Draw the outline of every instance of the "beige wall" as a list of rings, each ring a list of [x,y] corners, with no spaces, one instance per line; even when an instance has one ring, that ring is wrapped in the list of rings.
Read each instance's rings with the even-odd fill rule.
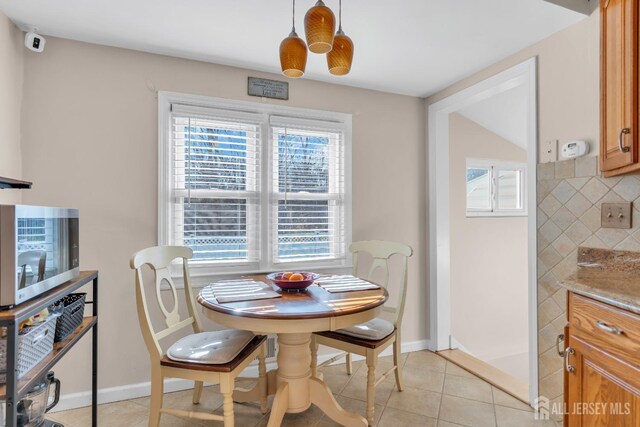
[[[559,140],[560,144],[581,138],[592,143],[592,155],[597,155],[599,136],[599,13],[595,12],[592,16],[470,77],[459,82],[428,98],[426,102],[429,105],[524,61],[532,57],[538,57],[538,103],[539,141]]]
[[[0,176],[21,179],[22,175],[22,166],[20,140],[20,130],[22,95],[23,79],[23,42],[22,33],[0,10],[0,65],[0,116]],[[22,193],[18,190],[0,190],[0,203],[20,203]]]
[[[49,38],[44,54],[26,53],[23,133],[24,173],[38,185],[24,197],[28,203],[79,207],[81,214],[81,265],[83,269],[99,269],[101,286],[100,355],[100,387],[115,387],[149,380],[148,358],[137,323],[134,301],[133,275],[127,264],[133,251],[157,244],[157,95],[148,86],[163,90],[257,102],[261,99],[246,96],[247,76],[280,77],[245,70],[59,39]],[[426,233],[424,101],[420,99],[304,80],[290,82],[290,102],[266,101],[284,105],[349,113],[353,114],[353,239],[392,239],[410,244],[416,252],[410,263],[410,278],[403,334],[405,343],[427,339]],[[63,378],[64,394],[89,389],[88,340],[56,368]]]
[[[485,361],[528,352],[528,246],[527,217],[466,217],[466,162],[468,158],[498,160],[523,163],[527,163],[527,152],[467,118],[455,113],[449,117],[450,170],[449,174],[450,200],[451,296],[451,331],[454,338],[473,355]]]

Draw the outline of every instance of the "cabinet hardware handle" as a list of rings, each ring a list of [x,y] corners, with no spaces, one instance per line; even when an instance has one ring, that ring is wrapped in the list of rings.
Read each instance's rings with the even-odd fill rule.
[[[618,335],[622,335],[623,331],[619,329],[609,326],[605,323],[602,321],[598,320],[597,322],[596,320],[596,326],[605,331],[614,334]]]
[[[560,344],[564,341],[565,337],[565,335],[563,334],[561,334],[557,336],[556,344],[556,348],[559,356],[562,357],[566,356],[565,355],[565,353],[562,347],[560,347]]]
[[[620,152],[626,153],[630,151],[629,147],[623,145],[623,136],[627,134],[630,134],[631,130],[628,128],[623,128],[620,133],[619,136],[619,148]]]
[[[569,347],[567,347],[564,352],[564,360],[565,368],[568,373],[574,373],[576,368],[569,364],[569,356],[574,354],[575,352],[573,348]]]

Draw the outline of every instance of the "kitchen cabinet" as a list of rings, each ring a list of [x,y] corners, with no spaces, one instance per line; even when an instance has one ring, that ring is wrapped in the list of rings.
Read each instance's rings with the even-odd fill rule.
[[[639,39],[638,0],[601,0],[601,123],[600,168],[606,176],[615,176],[640,169],[640,163],[638,157],[640,132],[638,128],[639,114],[639,101],[638,86],[640,69],[638,65],[639,47]]]
[[[565,356],[565,425],[571,427],[605,426],[610,427],[636,427],[640,425],[640,361],[638,357],[640,346],[640,316],[636,314],[570,292],[568,303],[568,322]]]

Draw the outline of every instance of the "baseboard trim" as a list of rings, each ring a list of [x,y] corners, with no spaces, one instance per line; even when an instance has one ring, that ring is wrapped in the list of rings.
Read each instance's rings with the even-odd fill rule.
[[[141,383],[132,384],[100,389],[98,391],[98,403],[102,404],[150,396],[150,382],[143,382]],[[85,407],[91,405],[91,390],[67,394],[62,395],[58,404],[50,411],[52,413]],[[193,381],[178,379],[167,379],[164,383],[164,390],[166,393],[186,390],[193,388]],[[402,353],[414,352],[428,349],[428,340],[419,340],[421,341],[406,342],[401,345]],[[243,372],[243,376],[258,376],[257,365],[252,364]],[[319,355],[318,360],[319,364],[340,354],[340,351],[335,353]],[[275,360],[269,360],[267,363],[267,370],[274,369],[278,366]],[[381,353],[381,356],[387,356],[392,355],[392,348],[390,347]],[[357,355],[353,355],[353,361],[365,359]],[[339,364],[344,363],[344,361],[338,361],[333,364]]]

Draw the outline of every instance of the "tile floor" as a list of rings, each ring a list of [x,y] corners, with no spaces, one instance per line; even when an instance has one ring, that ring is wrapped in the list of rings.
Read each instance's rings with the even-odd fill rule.
[[[376,427],[457,427],[461,426],[522,427],[557,427],[553,421],[534,421],[531,408],[471,374],[431,352],[421,351],[403,355],[405,389],[401,394],[396,390],[393,374],[378,386],[376,393]],[[361,362],[355,362],[353,376],[346,375],[344,364],[323,368],[324,379],[333,391],[339,403],[348,411],[365,414],[366,366]],[[147,426],[149,398],[133,399],[99,406],[99,427],[140,427]],[[191,410],[209,410],[221,414],[222,399],[215,386],[205,388],[200,406],[191,405],[191,391],[186,391],[166,394],[164,400],[165,406]],[[266,427],[269,415],[262,415],[257,404],[235,404],[235,424],[239,427]],[[326,427],[338,425],[313,406],[304,413],[287,415],[282,426],[309,426]],[[90,427],[90,412],[89,407],[51,414],[50,418],[70,427]],[[208,426],[222,426],[222,422],[184,420],[168,415],[163,415],[160,424],[165,427]],[[380,373],[392,366],[391,358],[381,358],[379,366]]]

